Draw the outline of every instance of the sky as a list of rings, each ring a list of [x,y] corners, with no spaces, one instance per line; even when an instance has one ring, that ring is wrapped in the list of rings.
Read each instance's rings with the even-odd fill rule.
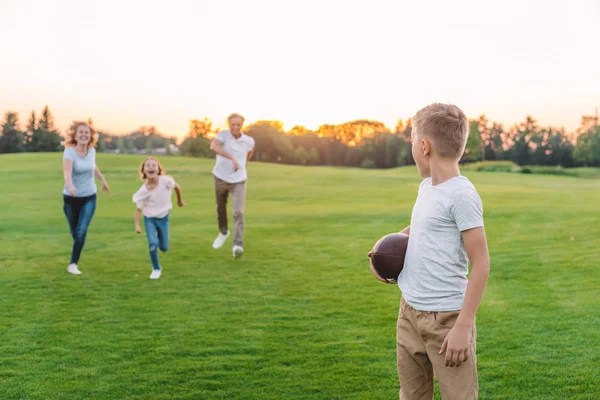
[[[471,119],[483,114],[508,126],[524,120],[529,113],[542,124],[576,130],[583,115],[593,114],[600,99],[600,0],[541,1],[416,0],[176,0],[164,1],[142,0],[0,0],[0,112],[17,111],[24,125],[32,109],[39,113],[46,103],[52,111],[57,125],[63,132],[73,120],[92,118],[97,128],[112,133],[127,133],[142,125],[153,126],[166,135],[183,137],[188,131],[189,120],[209,117],[217,125],[222,125],[230,112],[240,112],[249,122],[265,119],[282,120],[285,130],[301,124],[312,130],[325,123],[340,123],[356,119],[380,120],[392,129],[399,118],[407,119],[422,107],[435,101],[457,104]]]

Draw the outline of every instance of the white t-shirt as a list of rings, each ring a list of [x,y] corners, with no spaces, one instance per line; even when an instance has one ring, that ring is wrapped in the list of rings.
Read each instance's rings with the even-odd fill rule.
[[[248,153],[251,152],[255,145],[255,142],[253,138],[242,133],[240,137],[236,139],[229,130],[224,130],[219,132],[216,139],[222,143],[222,147],[225,152],[233,156],[237,162],[240,168],[236,171],[233,170],[233,165],[232,161],[219,155],[216,156],[216,163],[213,169],[213,175],[220,179],[229,183],[239,183],[247,180],[247,170],[246,166]]]
[[[410,236],[403,270],[398,278],[398,284],[407,303],[417,310],[435,312],[460,310],[463,305],[468,279],[468,258],[461,235],[463,231],[483,226],[483,209],[481,200],[474,186],[466,177],[458,176],[432,187],[431,177],[426,179],[420,185],[417,199],[412,212],[410,228]]]
[[[86,156],[79,155],[75,147],[66,147],[63,154],[63,159],[68,159],[72,161],[72,182],[76,192],[76,197],[87,197],[97,193],[97,189],[94,177],[94,173],[96,165],[95,160],[96,150],[92,147],[89,148]],[[70,194],[68,187],[65,182],[63,194],[68,195]]]
[[[160,175],[158,178],[158,184],[154,189],[148,190],[145,184],[133,195],[133,201],[136,205],[138,209],[142,209],[145,216],[149,218],[162,218],[166,216],[172,208],[172,203],[171,198],[175,183],[173,177]]]

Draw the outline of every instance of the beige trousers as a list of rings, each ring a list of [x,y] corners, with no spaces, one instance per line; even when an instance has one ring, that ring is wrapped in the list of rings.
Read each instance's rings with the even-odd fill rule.
[[[468,360],[459,367],[445,367],[445,354],[438,354],[446,336],[457,320],[460,311],[438,312],[417,311],[409,305],[401,298],[397,329],[397,364],[400,383],[400,391],[399,396],[401,400],[432,400],[434,393],[434,373],[437,378],[443,400],[470,400],[478,398],[478,380],[476,364],[476,329],[473,323],[472,338]]]
[[[233,244],[243,246],[244,218],[244,212],[246,189],[246,182],[237,183],[231,184],[215,177],[215,189],[217,208],[218,223],[220,232],[224,234],[228,232],[227,205],[229,194],[230,192],[232,196],[234,225],[234,235]]]

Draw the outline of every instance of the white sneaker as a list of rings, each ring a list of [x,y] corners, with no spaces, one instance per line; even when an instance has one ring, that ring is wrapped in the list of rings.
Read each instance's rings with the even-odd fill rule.
[[[153,270],[150,276],[150,279],[159,279],[161,275],[162,271],[163,270]]]
[[[222,247],[226,240],[230,235],[230,234],[229,230],[226,234],[220,233],[219,234],[213,243],[213,247],[214,249],[218,249]]]
[[[77,275],[81,275],[82,273],[78,268],[77,264],[70,264],[68,267],[68,271],[70,274]]]
[[[244,251],[243,247],[242,247],[238,245],[234,245],[232,250],[233,252],[233,257],[235,258],[239,258],[243,255]]]

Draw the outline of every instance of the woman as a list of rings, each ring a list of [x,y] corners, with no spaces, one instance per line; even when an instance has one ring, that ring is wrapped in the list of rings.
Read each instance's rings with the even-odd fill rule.
[[[94,147],[97,140],[97,134],[94,129],[84,122],[74,122],[68,131],[63,158],[63,171],[65,183],[63,194],[64,205],[63,209],[69,224],[71,234],[74,240],[68,272],[75,275],[81,275],[78,264],[88,229],[96,208],[96,194],[97,190],[94,175],[101,181],[103,191],[109,193],[109,187],[104,177],[96,165],[95,160],[96,151]]]

